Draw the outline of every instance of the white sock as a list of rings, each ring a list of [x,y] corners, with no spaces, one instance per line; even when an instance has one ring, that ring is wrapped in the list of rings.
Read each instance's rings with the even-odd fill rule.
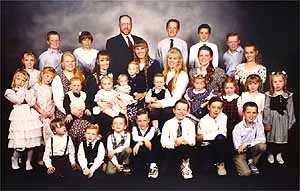
[[[12,157],[17,160],[19,158],[20,154],[18,151],[14,150],[13,156]]]
[[[151,169],[157,166],[157,164],[155,163],[151,163],[150,166]]]

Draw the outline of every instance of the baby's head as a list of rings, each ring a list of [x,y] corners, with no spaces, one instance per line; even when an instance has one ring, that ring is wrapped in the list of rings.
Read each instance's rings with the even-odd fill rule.
[[[198,91],[200,91],[206,88],[207,86],[207,80],[205,76],[201,75],[196,75],[195,77],[194,75],[192,82],[193,84],[193,88]]]
[[[108,76],[103,76],[101,79],[100,84],[101,82],[101,88],[107,91],[112,90],[113,88],[113,79]]]
[[[120,86],[123,86],[128,85],[128,76],[125,74],[120,74],[118,77],[117,81]]]
[[[139,72],[139,66],[137,62],[133,61],[128,64],[128,69],[127,70],[129,75],[132,77],[136,76]]]
[[[164,74],[158,73],[157,72],[154,76],[153,80],[154,86],[155,88],[159,89],[163,89],[165,84],[165,79],[163,75]]]

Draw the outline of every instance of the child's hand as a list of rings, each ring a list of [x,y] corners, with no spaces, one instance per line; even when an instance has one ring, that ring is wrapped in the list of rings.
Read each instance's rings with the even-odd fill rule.
[[[246,146],[247,148],[248,144],[244,143],[240,145],[238,149],[238,153],[242,153],[245,152]]]
[[[79,165],[76,163],[74,164],[71,165],[71,166],[74,171],[79,170],[81,169]]]
[[[88,178],[91,178],[93,175],[94,173],[91,169],[90,172],[88,176]]]
[[[135,157],[138,153],[140,145],[140,143],[137,143],[133,148],[133,154]]]
[[[123,165],[118,164],[114,165],[116,166],[118,172],[124,171],[123,170]]]
[[[70,114],[66,116],[65,121],[68,123],[73,120],[72,115]]]
[[[86,114],[84,115],[91,116],[92,115],[91,111],[87,109],[86,109],[84,113]]]
[[[151,142],[147,139],[144,139],[144,143],[146,147],[146,149],[147,147],[150,152],[152,148],[152,146]]]
[[[205,102],[200,105],[201,109],[202,108],[206,107],[208,103],[208,101]]]
[[[178,146],[182,145],[183,140],[184,140],[182,136],[175,139],[175,146]]]
[[[264,126],[265,131],[271,131],[272,129],[272,125],[266,124]]]
[[[90,173],[90,169],[88,168],[84,168],[83,171],[84,176],[85,175],[89,175]]]
[[[108,154],[107,155],[109,159],[113,159],[112,158],[115,154],[115,152],[113,151],[108,151]]]
[[[55,167],[49,167],[47,170],[47,174],[51,174],[55,173],[55,169],[56,171]]]

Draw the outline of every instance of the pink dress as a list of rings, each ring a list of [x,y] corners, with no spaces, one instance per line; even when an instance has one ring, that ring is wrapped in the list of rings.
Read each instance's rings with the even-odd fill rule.
[[[40,120],[38,112],[32,108],[36,101],[34,90],[29,90],[21,88],[17,90],[10,89],[6,89],[5,96],[13,105],[13,109],[10,114],[9,119],[11,123],[10,123],[8,139],[9,139],[8,148],[21,148],[19,149],[32,148],[41,145],[42,139],[42,130],[41,132],[42,124]]]
[[[36,104],[43,110],[49,112],[51,112],[55,106],[52,96],[52,91],[51,86],[42,84],[36,83],[33,88],[35,90],[36,100]],[[44,143],[51,137],[53,136],[53,132],[51,131],[50,124],[51,120],[54,119],[54,113],[52,117],[50,117],[46,118],[41,115],[40,114],[40,119],[43,125],[43,126],[42,130]]]

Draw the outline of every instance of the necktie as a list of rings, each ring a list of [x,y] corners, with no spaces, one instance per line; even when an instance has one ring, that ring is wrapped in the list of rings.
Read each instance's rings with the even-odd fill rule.
[[[174,47],[173,46],[173,43],[174,39],[170,39],[170,48]]]
[[[87,148],[88,148],[89,152],[90,151],[92,150],[92,143],[90,142]]]
[[[133,47],[133,45],[131,41],[128,36],[126,37],[128,41],[128,45],[131,50]]]
[[[177,136],[177,137],[181,137],[182,135],[182,129],[181,122],[178,122]]]

